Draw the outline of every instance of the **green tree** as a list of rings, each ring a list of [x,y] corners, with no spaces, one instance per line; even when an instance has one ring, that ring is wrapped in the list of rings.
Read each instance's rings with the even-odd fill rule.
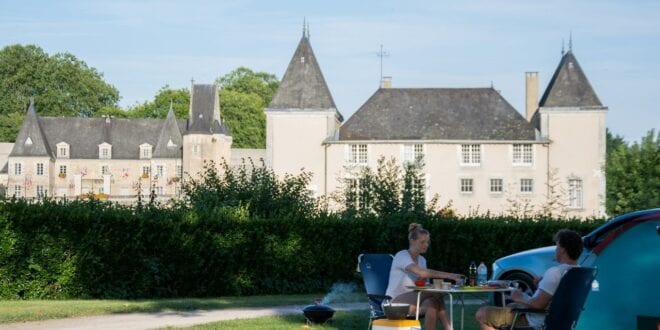
[[[169,110],[171,104],[175,114],[178,119],[185,119],[189,117],[190,96],[190,92],[187,88],[173,89],[167,85],[164,85],[156,94],[153,101],[146,102],[127,108],[128,118],[165,118]]]
[[[656,133],[652,128],[642,139],[639,143],[636,142],[629,146],[619,137],[613,137],[608,134],[608,154],[606,162],[607,187],[606,198],[606,210],[611,215],[616,215],[636,210],[656,207],[660,206],[660,132]]]
[[[220,86],[221,114],[232,135],[233,141],[232,145],[237,148],[265,148],[266,119],[264,109],[271,101],[280,83],[275,75],[264,72],[255,72],[248,68],[240,67],[216,79],[216,83]]]
[[[37,46],[33,45],[10,45],[0,50],[0,115],[8,116],[14,113],[24,114],[30,97],[34,97],[38,113],[43,115],[56,116],[92,116],[103,107],[116,105],[119,99],[119,92],[111,85],[105,82],[101,73],[69,53],[60,53],[50,56]],[[20,126],[7,129],[3,124],[0,134],[4,141],[13,141]]]

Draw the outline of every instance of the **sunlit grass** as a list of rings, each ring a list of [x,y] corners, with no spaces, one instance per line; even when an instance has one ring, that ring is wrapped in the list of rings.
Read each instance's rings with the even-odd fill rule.
[[[195,310],[198,309],[205,310],[247,307],[259,307],[304,304],[310,303],[314,297],[322,296],[322,294],[306,294],[304,295],[287,295],[204,298],[148,300],[6,300],[0,301],[0,323],[4,323],[30,321],[106,314],[123,313]],[[353,294],[342,297],[344,302],[364,301],[364,294]]]

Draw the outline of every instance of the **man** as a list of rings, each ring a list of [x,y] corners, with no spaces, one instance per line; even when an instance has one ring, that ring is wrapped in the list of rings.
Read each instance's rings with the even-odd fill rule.
[[[479,322],[482,330],[488,330],[495,329],[511,324],[513,320],[513,314],[510,307],[514,306],[526,308],[547,309],[563,275],[571,268],[577,266],[577,260],[581,254],[583,249],[582,240],[581,236],[576,232],[568,229],[562,229],[555,234],[554,239],[556,244],[555,257],[560,265],[549,268],[544,274],[542,278],[538,280],[538,287],[533,296],[524,295],[519,289],[511,293],[511,299],[515,302],[507,307],[483,307],[478,310],[476,314],[477,321]],[[516,326],[531,326],[537,328],[543,327],[545,315],[541,314],[534,314],[530,313],[529,315],[522,314],[516,322]]]

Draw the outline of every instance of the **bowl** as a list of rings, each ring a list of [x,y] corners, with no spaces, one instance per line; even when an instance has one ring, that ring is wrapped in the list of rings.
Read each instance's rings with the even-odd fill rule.
[[[392,320],[399,320],[406,319],[409,309],[410,304],[398,303],[393,303],[389,304],[383,304],[383,310],[387,319]]]
[[[414,283],[416,286],[422,287],[426,285],[426,281],[424,280],[418,280],[414,281]]]

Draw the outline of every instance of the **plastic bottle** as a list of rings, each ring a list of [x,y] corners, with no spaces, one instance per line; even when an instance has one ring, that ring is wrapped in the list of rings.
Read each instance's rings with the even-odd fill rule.
[[[487,268],[483,261],[479,264],[479,265],[477,269],[477,284],[481,286],[486,285],[487,281]]]
[[[475,262],[473,261],[472,261],[469,266],[468,279],[468,285],[471,286],[476,286],[477,267]]]

